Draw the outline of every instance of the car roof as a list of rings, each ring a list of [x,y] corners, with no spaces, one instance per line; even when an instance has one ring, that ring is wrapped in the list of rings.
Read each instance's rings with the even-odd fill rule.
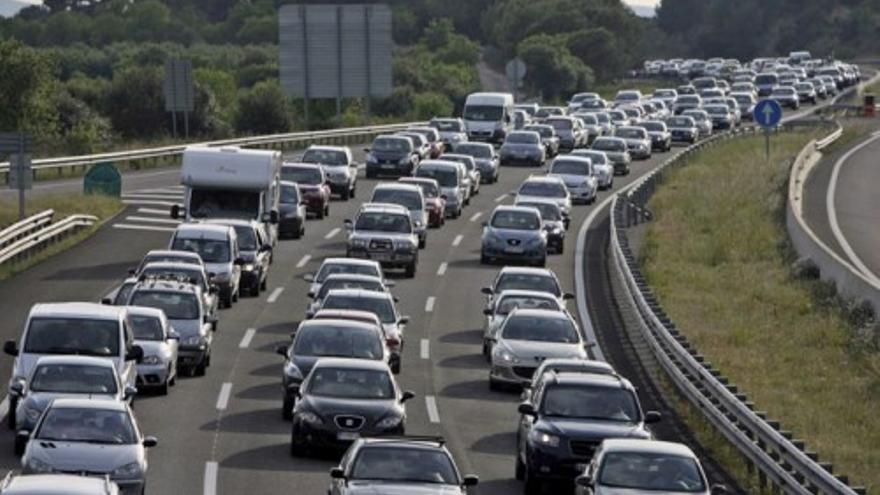
[[[163,319],[165,318],[165,314],[163,310],[157,308],[141,306],[126,306],[130,315],[136,316],[140,316],[153,317]]]
[[[556,301],[558,299],[553,294],[542,291],[536,291],[517,289],[513,289],[509,290],[505,290],[499,293],[496,297],[497,300],[507,297],[531,297],[552,300]]]
[[[59,398],[52,401],[51,408],[65,408],[88,409],[105,410],[122,411],[126,411],[126,403],[112,399],[94,398]]]
[[[94,495],[98,493],[113,494],[113,483],[107,478],[102,478],[63,474],[31,474],[29,475],[21,475],[7,478],[0,487],[3,493],[19,495],[41,495],[54,494],[75,495]]]
[[[602,444],[602,451],[606,454],[610,452],[631,452],[661,454],[677,455],[683,457],[696,458],[694,452],[687,446],[683,444],[656,440],[616,439],[606,439]]]
[[[544,373],[554,372],[556,367],[564,368],[563,372],[588,373],[605,374],[612,375],[616,374],[614,368],[607,362],[589,359],[571,358],[548,358],[543,361],[540,366]]]
[[[68,355],[51,355],[40,357],[37,362],[37,366],[44,365],[77,365],[103,367],[111,368],[115,370],[115,366],[112,360],[105,358],[90,356]]]
[[[374,191],[384,189],[388,189],[404,191],[410,192],[414,194],[422,194],[422,189],[418,185],[412,184],[408,184],[400,182],[380,182],[374,186]],[[370,204],[376,204],[375,202]]]
[[[331,151],[346,152],[350,152],[350,148],[346,146],[339,146],[317,145],[310,145],[306,151],[311,150]]]
[[[560,155],[554,159],[550,167],[558,161],[572,161],[579,162],[587,164],[591,164],[593,162],[587,157],[568,154],[563,154],[565,155]]]
[[[149,261],[143,266],[142,271],[148,268],[163,268],[168,269],[172,268],[193,271],[202,271],[204,266],[191,263],[186,263],[178,261]]]
[[[472,155],[457,153],[444,153],[438,158],[442,160],[455,161],[464,160],[473,161],[474,157]],[[468,142],[464,144],[469,144]]]
[[[67,302],[63,303],[40,303],[33,306],[30,312],[30,317],[64,317],[98,319],[108,319],[118,320],[126,315],[126,308],[118,306],[112,306],[86,302]]]
[[[319,359],[314,366],[313,370],[319,368],[333,368],[331,367],[348,368],[383,371],[389,370],[388,366],[385,362],[381,361],[352,358],[323,357]]]
[[[196,293],[200,290],[196,285],[191,283],[182,281],[170,280],[159,278],[153,279],[147,278],[144,280],[139,282],[137,286],[132,290],[132,294],[138,291],[150,291],[184,293]]]
[[[176,229],[176,234],[182,233],[187,234],[193,233],[210,234],[225,237],[229,232],[232,227],[225,225],[201,222],[195,222],[191,223],[183,223],[178,225]]]
[[[393,296],[386,292],[371,291],[360,289],[331,289],[326,296],[328,299],[330,296],[345,297],[369,298],[372,299],[389,299]]]
[[[334,273],[329,275],[324,279],[324,283],[325,283],[331,280],[335,280],[340,279],[358,281],[371,281],[384,282],[382,278],[378,276],[365,274],[353,273]]]
[[[255,227],[259,224],[255,220],[237,219],[208,219],[203,221],[203,222],[208,224],[225,225],[236,227]]]
[[[326,264],[338,264],[342,265],[347,264],[352,265],[377,266],[377,262],[373,260],[351,258],[333,257],[323,259],[321,266],[323,266]]]
[[[169,257],[174,256],[182,258],[189,258],[195,260],[202,261],[201,256],[197,253],[191,251],[179,250],[149,250],[144,257],[144,259],[153,256],[160,257],[158,256]]]
[[[555,208],[560,209],[559,204],[555,200],[551,198],[539,197],[528,197],[528,199],[522,200],[516,199],[514,206],[522,206],[529,207],[535,204],[538,204],[557,207]]]
[[[282,169],[287,168],[294,168],[313,169],[323,171],[322,165],[316,164],[298,162],[282,162]]]
[[[311,327],[334,326],[339,326],[354,329],[359,329],[372,331],[377,329],[381,330],[379,325],[348,319],[322,318],[317,320],[313,319],[304,320],[299,324],[297,332]]]
[[[587,385],[599,387],[615,388],[619,389],[622,388],[634,391],[635,390],[628,380],[616,374],[608,374],[588,373],[564,371],[559,373],[555,373],[553,383],[564,385]]]
[[[347,309],[320,309],[315,314],[311,320],[322,320],[326,319],[331,320],[336,319],[340,320],[353,321],[369,320],[376,323],[381,324],[381,322],[376,314],[368,311]]]
[[[402,214],[409,215],[408,210],[404,206],[396,204],[386,203],[365,203],[361,205],[359,213],[368,212],[390,213],[397,214]]]
[[[461,163],[449,160],[433,159],[421,161],[417,169],[426,168],[452,168],[459,169]],[[471,144],[478,144],[476,143],[468,143]]]
[[[359,440],[359,444],[362,448],[377,445],[381,445],[384,447],[395,445],[407,448],[417,448],[434,451],[438,450],[442,450],[448,453],[445,447],[446,440],[441,437],[419,436],[379,436],[377,437],[364,437]]]
[[[556,279],[555,274],[550,270],[546,268],[511,266],[505,266],[500,270],[499,275],[516,274],[541,275],[550,277]]]
[[[401,183],[408,184],[406,183],[413,184],[420,184],[425,183],[432,184],[436,186],[438,185],[436,179],[425,177],[401,177],[398,179]]]
[[[565,184],[559,177],[551,176],[536,176],[532,175],[525,179],[522,183],[523,184],[531,182],[557,183]]]
[[[496,207],[492,213],[493,215],[499,212],[512,212],[533,213],[538,212],[536,213],[540,214],[534,207],[530,207],[514,205],[502,205]]]
[[[509,318],[513,318],[514,316],[525,317],[547,318],[568,320],[573,322],[572,318],[565,312],[543,309],[521,308],[515,308],[511,313]]]

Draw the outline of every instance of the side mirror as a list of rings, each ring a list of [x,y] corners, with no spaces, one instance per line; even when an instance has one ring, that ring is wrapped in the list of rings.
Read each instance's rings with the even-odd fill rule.
[[[142,360],[144,355],[143,349],[139,346],[132,346],[128,351],[125,357],[126,361],[135,361],[139,364]]]
[[[400,401],[402,403],[407,401],[415,397],[415,393],[411,391],[408,390],[403,392]]]
[[[523,415],[533,416],[537,415],[533,404],[529,402],[523,402],[518,407],[518,412]]]
[[[180,206],[177,204],[171,206],[170,213],[170,215],[172,219],[179,219],[181,215]]]
[[[129,268],[127,272],[129,276],[132,276],[136,275],[136,268],[134,267],[130,268]]]
[[[21,444],[26,444],[30,439],[30,432],[26,430],[20,430],[16,432],[17,441],[18,439]]]
[[[408,316],[402,316],[398,319],[398,323],[402,325],[409,323],[410,319],[410,317]]]
[[[16,382],[12,384],[9,386],[10,390],[21,396],[24,395],[24,384],[21,382]]]
[[[172,329],[172,330],[169,331],[167,338],[167,340],[175,340],[179,341],[180,340],[180,336],[177,332]]]
[[[146,436],[143,441],[143,443],[142,443],[144,447],[149,448],[154,447],[158,445],[158,439],[154,436]]]
[[[272,249],[272,248],[271,244],[262,244],[264,245],[260,246],[260,251],[265,252],[271,251]]]
[[[493,293],[493,291],[491,287],[484,287],[480,289],[482,293],[488,295],[492,295]]]
[[[308,273],[303,275],[303,280],[310,282],[314,282],[315,275],[311,273]]]
[[[482,223],[481,221],[481,226],[484,227],[488,227],[488,225],[489,225],[487,221],[483,221]]]
[[[113,300],[109,297],[105,297],[101,299],[101,304],[104,305],[113,305]]]
[[[346,219],[343,221],[344,227],[345,229],[350,231],[351,230],[353,229],[353,221],[350,219]]]
[[[479,479],[478,476],[474,475],[466,475],[463,479],[463,486],[475,486],[479,483]]]
[[[205,323],[211,324],[214,328],[216,328],[216,324],[220,321],[216,315],[211,314],[209,315],[205,315],[204,318]]]
[[[288,349],[288,347],[284,345],[278,345],[275,350],[276,354],[278,354],[286,358],[288,357],[287,353]]]
[[[137,394],[138,390],[137,388],[131,385],[126,385],[125,387],[123,396],[126,401],[130,400]]]
[[[575,480],[575,484],[580,487],[588,488],[593,486],[593,481],[591,477],[585,474],[578,476]]]
[[[273,224],[274,225],[279,223],[279,212],[276,210],[272,210],[269,215],[269,223]]]
[[[661,421],[662,417],[661,413],[654,411],[649,411],[645,414],[644,423],[649,424],[657,423]]]
[[[575,298],[574,294],[570,293],[566,293],[563,295],[563,299],[566,300],[572,300]]]
[[[4,348],[3,348],[5,353],[11,356],[18,356],[19,350],[16,341],[12,340],[5,341]]]
[[[492,316],[494,313],[493,309],[489,308],[487,308],[483,310],[483,314],[487,316]]]
[[[307,293],[307,297],[310,299],[314,299],[316,295],[315,292],[311,291],[308,291]]]
[[[448,199],[448,198],[446,194],[442,194],[441,193],[440,198],[444,200],[444,201]]]
[[[332,479],[343,479],[344,481],[345,477],[344,470],[340,467],[335,467],[330,469],[330,475]]]

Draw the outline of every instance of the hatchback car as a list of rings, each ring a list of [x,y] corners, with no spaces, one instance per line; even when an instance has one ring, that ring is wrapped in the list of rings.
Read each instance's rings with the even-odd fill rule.
[[[153,262],[144,266],[136,280],[138,282],[148,279],[162,279],[197,285],[200,288],[206,310],[211,316],[217,316],[219,305],[219,288],[211,282],[211,276],[205,272],[204,266],[177,262]],[[130,288],[126,297],[122,304],[126,304],[131,292]]]
[[[515,202],[515,206],[528,207],[532,207],[538,210],[541,215],[542,227],[546,233],[547,237],[547,244],[548,252],[552,251],[555,255],[564,253],[564,246],[566,234],[566,225],[561,210],[555,201],[548,199],[541,200],[537,199],[533,199],[525,200],[519,199]]]
[[[278,229],[279,237],[291,237],[295,239],[301,238],[305,233],[305,225],[307,216],[306,203],[301,198],[299,187],[295,182],[285,181],[280,181],[279,209],[279,220]]]
[[[672,144],[672,139],[671,135],[664,121],[656,120],[649,120],[642,122],[641,126],[647,131],[651,141],[652,149],[661,152],[667,152],[671,150]]]
[[[420,152],[416,148],[412,139],[408,137],[397,135],[381,135],[374,139],[371,147],[365,149],[367,154],[366,161],[366,178],[372,178],[389,175],[394,177],[411,176],[421,158]]]
[[[440,160],[432,160],[421,163],[414,175],[418,178],[433,179],[439,184],[441,194],[444,198],[446,215],[451,218],[456,218],[460,217],[466,201],[469,197],[467,179],[461,165],[455,162]]]
[[[591,159],[574,155],[563,155],[554,159],[549,168],[548,175],[562,179],[571,197],[572,202],[577,202],[588,204],[595,202],[598,191],[598,181],[593,172]]]
[[[461,154],[473,157],[476,167],[479,172],[482,183],[494,183],[498,181],[499,177],[499,171],[500,159],[493,146],[488,143],[459,143],[451,150],[456,154]],[[444,159],[442,155],[439,159]]]
[[[330,214],[330,204],[331,190],[328,184],[324,169],[321,165],[301,163],[283,163],[281,171],[281,180],[296,183],[300,191],[301,200],[305,203],[307,212],[314,215],[317,219],[322,219]]]
[[[317,362],[298,390],[296,404],[293,411],[290,451],[292,456],[300,456],[310,447],[347,448],[360,437],[386,435],[401,435],[405,433],[406,415],[405,402],[415,396],[413,392],[401,390],[387,364],[380,361],[336,358],[324,358]]]
[[[355,197],[357,184],[357,169],[358,165],[354,160],[351,149],[346,146],[329,146],[311,145],[300,158],[300,162],[320,165],[324,170],[324,174],[331,193],[339,195],[343,201]]]
[[[537,132],[523,130],[509,133],[506,138],[499,151],[501,164],[510,165],[522,163],[534,166],[541,166],[546,158],[546,150],[544,145],[542,144],[541,137]]]
[[[626,141],[628,151],[633,159],[638,159],[645,160],[650,158],[652,153],[652,146],[650,138],[646,129],[640,126],[621,126],[616,129],[614,133],[615,137],[620,138]]]
[[[463,120],[459,118],[439,118],[435,117],[430,121],[428,125],[438,130],[441,140],[445,146],[445,150],[449,151],[457,144],[468,140],[467,131]]]
[[[324,259],[316,273],[307,273],[302,278],[310,283],[308,293],[317,294],[326,278],[334,274],[357,274],[383,278],[382,269],[378,262],[370,260],[334,257]]]
[[[700,137],[705,137],[711,135],[714,129],[712,121],[708,113],[702,109],[690,109],[692,110],[687,110],[680,115],[684,116],[691,117],[695,123],[700,132]]]
[[[497,339],[497,334],[507,316],[515,309],[521,308],[526,309],[539,309],[561,311],[565,311],[564,307],[554,295],[546,292],[523,290],[505,290],[497,296],[494,303],[485,308],[483,312],[486,317],[483,339],[483,354],[489,360],[491,356],[492,347]]]
[[[144,356],[137,366],[137,385],[139,389],[155,389],[159,394],[164,395],[168,393],[169,387],[175,384],[177,376],[178,349],[180,336],[171,326],[163,310],[154,308],[134,306],[129,306],[130,322],[135,344],[140,346],[144,352]]]
[[[459,163],[463,166],[468,185],[467,198],[464,204],[470,204],[470,199],[479,193],[480,185],[483,181],[481,171],[476,165],[474,157],[469,155],[454,153],[447,153],[440,156],[440,160]],[[474,143],[477,144],[486,145],[489,143]]]
[[[700,136],[700,131],[692,117],[683,116],[673,116],[666,120],[666,124],[670,132],[672,141],[676,143],[684,142],[690,144],[696,143]]]
[[[519,200],[526,201],[532,199],[550,199],[556,202],[559,206],[562,212],[567,229],[570,219],[572,204],[572,198],[564,181],[560,177],[548,176],[531,176],[524,180],[517,190],[510,193]]]
[[[267,289],[269,271],[274,251],[271,240],[262,223],[251,220],[229,219],[206,220],[207,224],[227,225],[235,229],[240,261],[240,291],[244,291],[251,296],[258,296],[260,292]]]
[[[704,106],[704,110],[709,116],[712,122],[713,129],[730,129],[734,127],[734,118],[727,105],[721,104],[710,104]]]
[[[559,300],[560,304],[564,307],[566,301],[574,298],[573,294],[563,292],[558,279],[553,271],[548,269],[507,266],[500,270],[490,286],[481,288],[481,292],[487,296],[487,307],[491,306],[496,296],[507,290],[526,290],[544,292],[551,294]]]
[[[631,156],[629,152],[626,140],[615,137],[599,137],[593,144],[591,149],[605,153],[608,159],[612,162],[615,174],[620,175],[628,175],[630,171]]]
[[[800,107],[800,100],[797,91],[793,86],[778,86],[773,88],[769,98],[777,101],[782,107],[786,107],[796,111]]]
[[[497,206],[493,212],[489,220],[483,224],[482,244],[480,258],[481,264],[488,264],[499,260],[521,262],[542,266],[546,265],[547,247],[547,234],[543,227],[540,213],[537,209],[529,207],[505,206]]]
[[[409,133],[414,133],[422,135],[427,142],[430,151],[427,158],[437,158],[444,152],[445,146],[442,141],[438,130],[431,126],[426,126],[424,127],[412,127],[406,130]]]
[[[389,287],[393,286],[393,282],[387,282],[378,277],[358,274],[334,274],[327,277],[317,293],[308,292],[307,297],[312,300],[309,304],[306,313],[306,319],[311,319],[320,308],[324,299],[331,290],[344,289],[358,289],[382,292],[387,292]]]
[[[219,306],[231,307],[233,303],[238,301],[240,292],[241,272],[242,259],[239,252],[236,230],[228,225],[215,225],[200,223],[185,223],[178,226],[173,234],[169,246],[171,250],[191,251],[198,254],[204,262],[205,269],[211,276],[211,282],[219,288]]]
[[[583,149],[572,151],[571,156],[581,157],[590,159],[593,173],[597,181],[598,190],[606,190],[613,187],[614,175],[614,167],[605,152],[589,149]]]
[[[432,228],[439,228],[445,224],[446,212],[446,200],[442,193],[439,185],[435,179],[420,177],[401,177],[398,182],[405,184],[411,184],[420,187],[423,195],[428,216],[428,226]]]
[[[559,154],[560,145],[559,138],[556,134],[555,130],[552,126],[540,124],[534,124],[523,127],[523,130],[537,132],[541,139],[541,143],[544,147],[545,151],[545,159],[554,157]]]
[[[543,124],[552,126],[555,130],[560,140],[560,149],[571,150],[587,145],[587,134],[580,121],[573,117],[569,116],[554,116],[544,120]]]

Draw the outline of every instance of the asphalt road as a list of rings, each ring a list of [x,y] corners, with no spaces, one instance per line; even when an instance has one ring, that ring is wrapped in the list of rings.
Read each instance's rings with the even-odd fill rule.
[[[149,492],[166,494],[273,493],[281,487],[296,487],[297,494],[325,493],[332,459],[293,459],[288,454],[290,423],[281,420],[280,357],[274,353],[275,346],[288,342],[288,335],[302,317],[307,303],[304,274],[315,270],[323,257],[345,255],[343,219],[350,218],[377,181],[360,179],[357,200],[333,203],[328,219],[308,222],[303,240],[281,242],[277,250],[267,292],[256,298],[244,298],[232,309],[223,311],[207,377],[181,379],[166,397],[139,397],[134,405],[143,432],[159,436],[159,446],[150,451]],[[480,353],[484,300],[479,288],[489,283],[499,268],[479,265],[481,223],[497,204],[511,203],[509,193],[527,176],[542,170],[504,167],[499,184],[484,186],[461,217],[429,233],[427,249],[421,253],[416,279],[400,279],[393,292],[400,298],[400,312],[413,317],[406,330],[401,385],[418,396],[408,403],[407,433],[445,435],[462,471],[480,475],[479,494],[510,494],[522,489],[513,478],[517,394],[489,391],[487,366]],[[0,299],[7,323],[0,331],[2,339],[18,339],[29,307],[39,301],[98,300],[123,278],[127,268],[136,264],[147,250],[166,246],[172,224],[162,222],[166,205],[139,204],[153,195],[174,201],[176,173],[145,177],[150,183],[125,190],[137,197],[126,211],[80,245],[0,284]],[[557,273],[566,291],[575,291],[573,255],[577,230],[593,209],[600,207],[612,192],[602,192],[596,205],[575,207],[564,255],[550,256],[547,265]],[[632,174],[615,179],[615,190],[625,186],[659,164],[665,155],[656,155],[652,160],[633,163]],[[15,469],[19,462],[12,454],[12,432],[0,430],[0,468]],[[606,322],[613,304],[586,293],[594,322]],[[613,355],[627,356],[612,350],[622,342],[603,324],[600,342]],[[1,357],[0,384],[9,380],[11,357]],[[660,438],[681,441],[675,428],[660,427]],[[117,227],[121,224],[158,227],[150,230]],[[602,246],[588,249],[588,256],[602,256]],[[129,220],[131,216],[156,219],[152,222]],[[599,215],[593,228],[599,228],[606,214]]]

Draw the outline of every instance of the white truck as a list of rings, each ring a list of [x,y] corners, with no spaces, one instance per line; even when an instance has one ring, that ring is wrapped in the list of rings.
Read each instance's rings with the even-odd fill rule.
[[[515,110],[513,94],[508,93],[472,93],[467,97],[463,111],[463,117],[469,140],[502,144],[508,133],[514,130],[514,122],[513,115]]]
[[[187,222],[210,219],[254,219],[265,223],[273,245],[277,240],[277,232],[282,156],[280,152],[226,147],[215,148],[192,145],[184,150],[181,177],[181,183],[184,187],[184,204],[182,209],[177,205],[172,206],[171,213],[172,219],[184,218]]]

